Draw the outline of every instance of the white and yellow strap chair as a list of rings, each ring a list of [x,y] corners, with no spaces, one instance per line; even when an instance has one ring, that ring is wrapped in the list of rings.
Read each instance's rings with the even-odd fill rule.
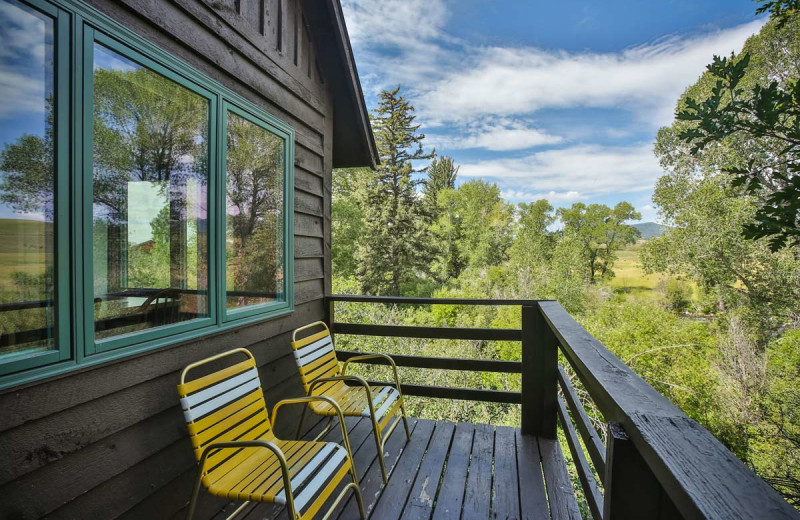
[[[309,519],[315,515],[348,473],[353,480],[345,485],[323,518],[328,518],[351,488],[356,497],[362,519],[365,515],[361,494],[352,460],[352,454],[341,410],[333,400],[323,397],[305,397],[281,401],[274,406],[271,421],[266,407],[254,358],[248,350],[239,348],[190,364],[182,373],[178,391],[199,467],[199,471],[187,514],[188,519],[192,518],[201,484],[213,495],[228,499],[246,501],[229,518],[234,518],[250,501],[267,502],[285,505],[291,520]],[[344,447],[336,443],[280,440],[273,433],[272,427],[281,406],[296,403],[322,403],[339,419]],[[226,367],[187,381],[187,376],[192,370],[215,361]],[[233,364],[233,355],[243,356],[244,360]]]
[[[371,420],[384,483],[388,480],[383,454],[385,441],[391,434],[402,418],[408,439],[411,439],[396,365],[389,355],[375,354],[352,357],[346,360],[340,368],[329,329],[324,322],[319,321],[294,330],[292,341],[292,346],[303,384],[308,396],[325,396],[337,402],[344,416],[369,417]],[[369,385],[362,377],[345,374],[349,362],[369,360],[367,359],[384,358],[392,366],[395,380],[394,385]],[[302,429],[307,406],[315,413],[332,419],[337,413],[336,409],[326,401],[311,401],[304,409],[298,429],[298,434]],[[297,339],[299,333],[309,333],[300,339]],[[400,415],[389,425],[392,419],[399,411]],[[321,329],[314,333],[310,333],[313,329]],[[323,433],[331,426],[330,420],[328,426]]]

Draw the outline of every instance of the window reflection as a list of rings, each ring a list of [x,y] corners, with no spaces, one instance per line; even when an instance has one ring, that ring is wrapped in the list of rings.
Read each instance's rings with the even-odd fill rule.
[[[7,358],[26,353],[56,348],[54,337],[54,126],[53,102],[54,52],[54,23],[52,19],[14,0],[0,0],[0,90],[3,94],[0,98],[0,358]]]
[[[207,217],[208,153],[208,100],[96,43],[94,53],[94,114],[93,241],[95,332],[98,339],[175,323],[208,315]]]
[[[226,214],[226,274],[227,308],[233,308],[284,299],[283,233],[284,169],[284,139],[230,111],[227,115]]]

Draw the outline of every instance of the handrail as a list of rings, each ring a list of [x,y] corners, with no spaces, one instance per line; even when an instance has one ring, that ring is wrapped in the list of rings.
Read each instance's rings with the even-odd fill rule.
[[[443,299],[382,296],[333,295],[326,297],[332,331],[344,334],[455,339],[512,340],[523,342],[522,362],[402,356],[394,356],[397,366],[424,368],[522,373],[523,393],[413,385],[403,385],[404,393],[422,396],[522,403],[523,431],[546,437],[554,436],[556,420],[562,423],[593,518],[608,519],[671,517],[690,519],[729,518],[799,519],[800,515],[772,488],[755,474],[720,442],[637,375],[572,318],[559,303],[546,300],[500,300],[448,298]],[[333,318],[333,302],[371,303],[401,305],[517,305],[523,308],[521,329],[482,329],[351,324],[336,324]],[[603,445],[565,373],[557,365],[557,348],[561,351],[608,424],[608,444]],[[578,442],[578,436],[582,437],[592,464],[602,479],[605,494],[601,495]],[[344,359],[360,353],[339,352]],[[556,389],[560,386],[564,397],[557,396]]]
[[[417,297],[385,296],[351,295],[337,294],[326,296],[327,301],[371,303],[390,304],[435,305],[475,305],[498,306],[516,306],[535,305],[538,300],[494,299],[439,298]]]
[[[643,380],[580,325],[556,302],[539,302],[539,309],[567,359],[606,420],[620,423],[650,470],[684,518],[743,518],[797,519],[800,515],[771,487],[756,475],[718,440]]]
[[[429,327],[350,323],[340,323],[333,320],[333,302],[368,303],[418,305],[522,305],[530,307],[537,303],[533,300],[505,300],[446,298],[421,298],[389,296],[335,295],[326,296],[329,326],[334,334],[388,337],[407,337],[431,339],[480,340],[495,341],[521,341],[523,333],[521,329],[443,327]],[[518,361],[475,359],[460,359],[420,356],[392,355],[396,365],[404,367],[518,374],[522,372],[522,363]],[[402,384],[403,394],[412,396],[519,404],[522,397],[521,392],[433,386],[429,385]],[[337,351],[337,355],[344,360],[367,353]],[[372,359],[367,364],[387,364],[382,359]]]
[[[511,374],[522,372],[522,363],[518,361],[458,358],[450,358],[419,356],[401,355],[392,354],[392,358],[396,365],[400,367],[455,370],[504,373]],[[356,356],[377,354],[369,352],[357,352],[337,350],[337,357],[343,361]],[[389,365],[389,362],[384,359],[372,359],[369,364]]]
[[[521,341],[521,329],[483,328],[432,327],[342,323],[335,323],[333,332],[343,334],[388,337],[424,338],[431,339],[520,341]]]

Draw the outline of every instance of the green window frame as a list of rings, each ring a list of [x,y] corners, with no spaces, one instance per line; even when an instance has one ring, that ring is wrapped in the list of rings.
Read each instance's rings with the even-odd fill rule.
[[[54,327],[57,349],[17,356],[6,362],[0,356],[0,389],[9,387],[201,337],[208,334],[286,315],[294,310],[294,248],[293,244],[294,152],[295,133],[292,128],[263,109],[78,0],[18,0],[56,20],[54,85],[56,150],[55,155],[55,301],[56,319]],[[208,161],[207,214],[208,316],[101,339],[95,341],[93,241],[93,87],[95,43],[155,72],[208,101]],[[283,140],[283,299],[234,309],[226,309],[225,244],[226,120],[229,111],[271,132]]]
[[[293,168],[287,167],[294,164],[293,146],[284,146],[284,171],[283,180],[284,206],[283,245],[284,243],[283,263],[285,267],[284,286],[284,300],[248,306],[236,309],[228,309],[226,302],[226,247],[219,247],[216,251],[218,255],[217,286],[221,289],[218,293],[218,308],[223,312],[222,321],[228,323],[234,323],[239,320],[269,312],[278,312],[293,308],[293,291],[291,287],[294,279],[293,268],[294,247],[293,242],[293,226],[288,223],[293,220],[293,199],[294,181]],[[220,107],[219,120],[219,166],[221,187],[218,191],[217,208],[218,206],[216,228],[224,231],[226,224],[226,200],[227,128],[228,112],[234,113],[245,120],[258,126],[276,135],[287,143],[292,142],[292,135],[283,128],[275,125],[267,118],[260,117],[259,112],[246,109],[244,105],[225,99]],[[224,233],[220,232],[220,242],[224,242]]]

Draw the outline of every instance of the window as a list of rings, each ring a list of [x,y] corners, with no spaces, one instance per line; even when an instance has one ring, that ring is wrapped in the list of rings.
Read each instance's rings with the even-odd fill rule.
[[[94,47],[93,96],[93,289],[95,338],[101,339],[156,327],[161,327],[209,315],[207,231],[209,100],[97,43]]]
[[[56,51],[56,40],[64,28],[58,24],[58,13],[56,9],[39,10],[15,0],[0,0],[0,39],[4,47],[0,57],[0,75],[3,85],[3,95],[0,99],[0,374],[37,364],[58,361],[67,350],[68,338],[62,338],[57,319],[60,314],[61,278],[57,273],[60,266],[56,251],[59,232],[56,225],[63,226],[57,172],[57,161],[60,154],[56,128],[64,116],[56,92],[57,71],[67,63]]]
[[[0,388],[290,312],[293,308],[292,173],[294,132],[258,107],[86,7],[59,0],[0,0],[0,84],[5,95],[0,99]],[[83,67],[70,69],[70,54]]]
[[[284,191],[285,143],[279,136],[269,130],[264,124],[247,119],[244,113],[227,109],[226,114],[226,235],[225,240],[226,262],[226,308],[231,309],[277,301],[283,298],[285,281],[284,248]]]

